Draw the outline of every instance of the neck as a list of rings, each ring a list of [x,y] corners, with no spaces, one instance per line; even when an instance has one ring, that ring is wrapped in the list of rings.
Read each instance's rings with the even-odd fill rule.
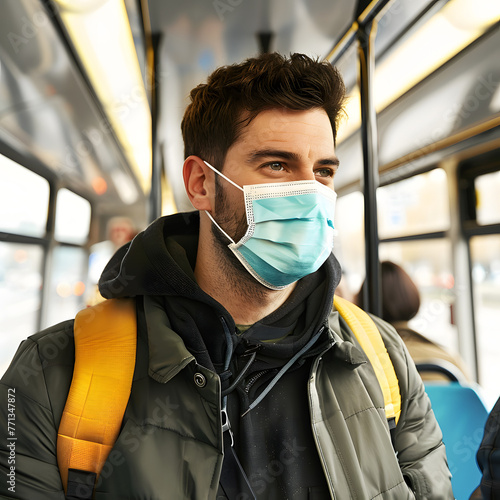
[[[236,259],[229,259],[227,253],[231,250],[221,252],[211,234],[203,235],[201,230],[196,263],[194,274],[198,284],[202,290],[223,305],[233,318],[235,324],[244,325],[251,325],[278,309],[288,298],[295,287],[295,283],[281,290],[272,290],[259,283],[248,272]]]

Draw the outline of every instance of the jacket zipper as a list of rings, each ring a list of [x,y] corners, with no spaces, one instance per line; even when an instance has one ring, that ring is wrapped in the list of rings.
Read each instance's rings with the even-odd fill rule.
[[[317,434],[314,423],[312,419],[313,413],[311,393],[313,387],[312,378],[316,379],[318,366],[322,361],[323,356],[336,344],[336,341],[330,336],[330,344],[320,353],[317,356],[313,362],[311,368],[311,375],[308,382],[309,403],[311,415],[311,427],[318,454],[325,476],[333,500],[337,498],[335,493],[333,484],[326,465],[323,455],[320,451],[319,437]]]
[[[260,378],[264,375],[270,371],[268,370],[264,370],[259,372],[258,372],[249,379],[245,387],[244,388],[245,393],[248,394],[251,388],[259,378]]]

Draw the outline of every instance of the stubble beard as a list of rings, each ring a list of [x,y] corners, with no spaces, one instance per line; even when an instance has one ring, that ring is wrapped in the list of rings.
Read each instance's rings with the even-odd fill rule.
[[[227,290],[227,284],[231,285],[231,293],[235,293],[251,303],[264,303],[270,291],[267,287],[258,282],[245,268],[228,246],[230,242],[224,234],[212,223],[211,228],[216,254],[216,259],[219,270],[223,275],[218,283]],[[231,208],[226,192],[216,176],[216,194],[214,219],[236,243],[245,235],[247,228],[246,214]]]

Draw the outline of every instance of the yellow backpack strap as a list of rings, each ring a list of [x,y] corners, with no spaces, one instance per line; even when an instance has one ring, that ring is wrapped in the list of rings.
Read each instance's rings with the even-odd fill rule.
[[[375,324],[368,314],[354,304],[340,297],[334,296],[334,306],[353,332],[373,367],[384,396],[385,409],[386,417],[390,423],[393,418],[396,425],[398,422],[401,410],[401,399],[398,380],[394,368],[379,331]]]
[[[57,459],[64,488],[69,498],[92,498],[94,487],[100,472],[118,436],[126,407],[129,399],[135,365],[137,328],[135,302],[131,299],[112,299],[80,311],[76,316],[74,326],[75,352],[75,361],[73,377],[58,431],[57,448]]]

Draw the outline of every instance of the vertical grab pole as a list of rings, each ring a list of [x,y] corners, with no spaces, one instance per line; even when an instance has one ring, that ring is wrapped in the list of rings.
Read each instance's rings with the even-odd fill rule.
[[[160,35],[152,35],[153,55],[152,73],[151,88],[152,131],[152,169],[151,188],[149,202],[149,221],[151,222],[161,215],[162,194],[161,189],[162,164],[160,150],[158,142],[158,135],[159,113],[160,102],[159,95],[160,89],[158,88],[159,80],[157,77],[159,62],[159,54],[161,39]]]
[[[158,77],[159,67],[159,54],[161,47],[162,35],[152,33],[148,1],[146,0],[135,0],[140,14],[145,46],[146,64],[145,84],[151,111],[151,186],[147,209],[148,221],[151,222],[158,218],[161,214],[162,208],[162,185],[161,187],[163,165],[160,147],[158,143],[159,110],[160,106],[160,90],[158,87],[161,81]]]
[[[366,310],[379,316],[382,312],[382,305],[380,289],[380,276],[379,249],[377,214],[376,191],[379,184],[378,167],[378,146],[376,113],[373,95],[374,59],[373,44],[376,32],[376,21],[372,20],[366,24],[360,24],[357,31],[358,47],[358,81],[360,92],[361,114],[361,132],[363,159],[363,189],[364,195],[365,237],[366,285],[364,291],[364,302]]]

